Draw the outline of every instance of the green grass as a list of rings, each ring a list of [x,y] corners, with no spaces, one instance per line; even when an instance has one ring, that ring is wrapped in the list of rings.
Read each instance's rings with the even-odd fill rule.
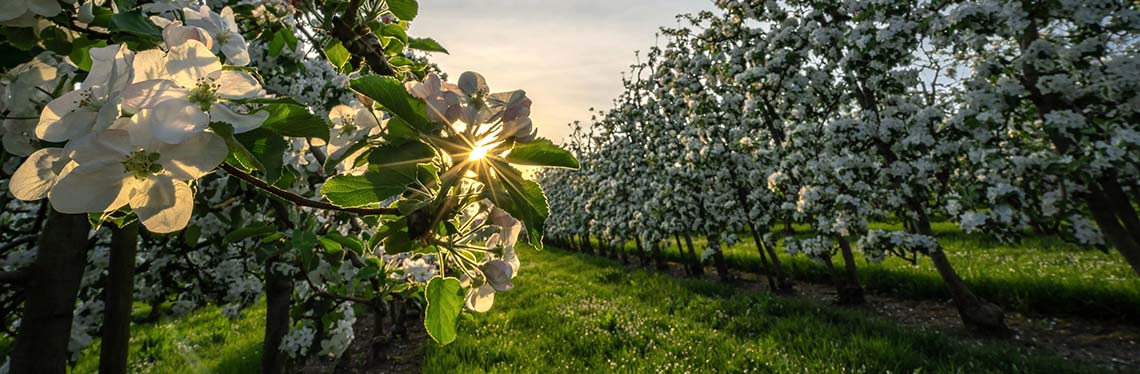
[[[1024,313],[1111,319],[1140,323],[1140,279],[1115,249],[1109,253],[1086,249],[1053,237],[1029,237],[1016,244],[1001,243],[984,235],[963,233],[955,224],[942,222],[934,224],[934,231],[959,274],[975,293],[1008,309]],[[860,282],[867,289],[915,299],[948,299],[950,295],[928,257],[919,256],[917,266],[892,256],[880,264],[871,264],[856,250]],[[792,258],[788,256],[781,241],[776,250],[789,273],[796,279],[827,283],[831,279],[825,267],[802,256]],[[751,237],[743,234],[737,244],[724,250],[730,267],[755,273],[759,268],[759,255]],[[674,261],[683,260],[674,242],[670,240],[665,256]],[[901,230],[901,225],[877,223],[870,228]],[[698,254],[706,247],[705,238],[693,237]],[[806,227],[797,226],[798,236],[805,236]],[[631,241],[626,248],[632,251],[636,249]],[[836,265],[841,267],[841,258],[835,257]]]
[[[458,340],[445,347],[426,342],[425,373],[531,372],[542,373],[573,372],[917,372],[1007,373],[1030,372],[1096,372],[1100,370],[996,342],[967,341],[871,318],[864,314],[772,296],[706,280],[678,279],[653,271],[631,270],[608,259],[571,253],[552,248],[542,251],[520,249],[523,265],[514,290],[498,294],[495,306],[488,314],[464,315]],[[130,373],[257,373],[264,318],[264,304],[246,310],[240,320],[227,320],[214,306],[154,324],[135,325],[132,330]],[[84,353],[73,373],[97,372],[98,341]]]
[[[499,294],[491,312],[461,321],[459,340],[445,347],[428,344],[425,373],[533,372],[537,373],[592,372],[910,372],[1014,373],[1019,372],[1094,372],[1096,368],[1080,367],[1057,358],[1021,351],[999,343],[968,342],[869,318],[862,314],[750,292],[711,281],[673,278],[662,273],[628,269],[609,260],[551,249],[542,252],[523,250],[523,267],[512,291]]]
[[[176,373],[180,374],[201,373],[257,373],[260,369],[261,345],[264,332],[265,304],[261,303],[245,310],[239,319],[232,321],[223,316],[217,307],[209,306],[177,318],[172,318],[153,324],[132,324],[128,373]],[[97,339],[82,355],[72,373],[98,373],[99,343]]]

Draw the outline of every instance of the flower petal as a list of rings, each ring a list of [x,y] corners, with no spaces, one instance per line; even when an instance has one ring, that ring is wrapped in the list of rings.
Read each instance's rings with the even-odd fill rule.
[[[123,111],[130,113],[135,113],[144,108],[150,108],[164,101],[172,99],[181,99],[185,100],[189,98],[190,92],[183,88],[173,81],[164,79],[156,79],[139,82],[129,86],[122,92],[123,102]]]
[[[176,145],[166,145],[159,150],[160,156],[160,162],[164,168],[175,180],[194,180],[211,171],[223,162],[228,155],[228,148],[223,139],[218,135],[207,132],[202,132],[195,135],[186,141]]]
[[[263,124],[270,114],[265,111],[258,111],[248,114],[241,114],[236,112],[224,104],[219,103],[212,106],[210,110],[210,117],[212,121],[223,122],[233,125],[234,133],[241,133],[249,131],[259,127]]]
[[[82,84],[83,88],[91,88],[99,86],[104,87],[112,91],[120,90],[132,81],[132,67],[134,54],[124,46],[117,44],[104,47],[91,48],[89,53],[92,59],[91,71]]]
[[[65,163],[69,160],[63,158],[63,148],[45,148],[33,152],[21,165],[12,176],[9,183],[9,189],[14,197],[21,200],[30,201],[46,198],[58,179],[60,171],[56,164]]]
[[[151,49],[136,53],[133,60],[132,65],[134,73],[132,83],[136,83],[149,80],[162,79],[168,79],[168,74],[166,68],[166,54],[160,50],[156,49]]]
[[[220,47],[221,52],[227,57],[227,64],[235,66],[247,66],[250,62],[250,57],[247,48],[248,48],[243,36],[237,33],[232,33]]]
[[[83,94],[80,90],[75,90],[67,93],[53,100],[46,105],[42,112],[35,131],[36,136],[43,140],[55,142],[61,142],[68,139],[65,135],[71,133],[61,121],[62,117],[78,108]]]
[[[152,108],[140,110],[132,119],[137,117],[137,123],[149,130],[154,137],[168,144],[175,144],[183,142],[193,135],[202,131],[207,127],[211,118],[196,105],[184,99],[170,99],[157,104]]]
[[[204,28],[193,26],[186,26],[179,24],[172,24],[162,29],[163,38],[168,48],[182,44],[189,40],[196,40],[202,43],[207,48],[212,49],[214,44],[213,37]]]
[[[197,40],[188,40],[182,44],[170,48],[166,64],[166,69],[172,79],[180,85],[187,88],[192,88],[197,86],[199,79],[204,78],[217,71],[221,70],[221,65],[217,57],[211,53],[210,49]]]
[[[257,80],[247,73],[241,71],[225,70],[214,72],[209,77],[214,84],[218,86],[216,93],[219,97],[231,99],[240,99],[264,96],[264,91]]]
[[[41,16],[48,17],[52,17],[58,14],[62,11],[62,8],[57,0],[27,0],[27,9],[32,12]]]
[[[513,271],[511,266],[505,261],[496,259],[487,262],[480,268],[489,284],[493,287],[495,291],[509,291],[514,287],[511,281]]]
[[[136,149],[127,131],[120,129],[110,129],[99,133],[92,134],[72,140],[64,147],[64,155],[87,168],[91,168],[102,165],[119,165],[132,151]]]
[[[493,306],[495,290],[490,284],[485,284],[478,288],[469,289],[465,298],[465,304],[466,308],[472,311],[480,313],[487,312]]]
[[[62,177],[52,189],[49,195],[49,199],[53,207],[59,212],[72,214],[87,213],[97,213],[113,211],[127,204],[133,178],[124,171],[122,165],[110,164],[104,164],[97,167],[90,167],[78,166]]]
[[[133,189],[130,200],[130,206],[139,217],[140,221],[147,230],[157,233],[168,233],[180,230],[186,226],[193,210],[193,194],[188,184],[174,179],[167,175],[157,175],[148,178]]]

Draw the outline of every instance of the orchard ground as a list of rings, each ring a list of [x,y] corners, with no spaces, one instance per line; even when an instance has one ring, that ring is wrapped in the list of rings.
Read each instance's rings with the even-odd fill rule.
[[[918,329],[874,317],[868,313],[832,307],[828,303],[781,298],[750,288],[704,279],[683,279],[659,272],[636,269],[608,259],[551,248],[541,251],[526,248],[522,251],[523,265],[512,292],[498,294],[493,311],[461,319],[459,339],[443,348],[423,338],[422,351],[410,353],[408,358],[420,360],[424,372],[574,372],[586,371],[651,372],[834,372],[843,370],[859,372],[1111,372],[1111,368],[1088,362],[1070,362],[1051,353],[1002,340],[958,336],[933,330]],[[205,372],[240,373],[257,372],[264,315],[263,304],[249,309],[236,321],[227,320],[213,307],[153,324],[139,324],[133,327],[131,343],[131,371],[165,373]],[[1059,262],[1038,272],[1041,260],[1005,262],[1011,273],[1024,272],[1013,285],[1061,279],[1079,279],[1080,269],[1063,272]],[[968,280],[971,266],[996,266],[1006,260],[993,259],[1041,249],[1029,247],[990,248],[994,256],[965,256],[961,246],[946,245]],[[895,259],[878,266],[885,275],[897,271],[901,289],[920,289],[927,274],[924,265],[910,271],[897,270],[912,266]],[[74,373],[94,372],[97,368],[98,344],[85,351]],[[1092,260],[1095,252],[1076,252],[1054,247],[1059,253],[1035,258],[1069,258],[1079,264]],[[740,264],[746,264],[745,245],[727,251]],[[1135,286],[1135,279],[1122,276],[1122,283],[1105,289],[1120,291]],[[793,261],[797,272],[809,272],[810,266]],[[1077,296],[1081,282],[1073,280],[1072,298]],[[861,276],[866,280],[873,266],[864,265]]]

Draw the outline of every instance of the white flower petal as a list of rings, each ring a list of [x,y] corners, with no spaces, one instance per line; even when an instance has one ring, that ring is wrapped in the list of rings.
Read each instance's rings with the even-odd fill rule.
[[[232,33],[220,47],[220,49],[227,59],[227,64],[235,66],[247,66],[250,62],[250,57],[247,48],[247,44],[243,37],[237,33]]]
[[[0,6],[0,22],[4,22],[17,19],[29,12],[26,6],[21,6],[24,4],[5,4],[4,6]]]
[[[70,139],[77,138],[92,132],[93,126],[98,120],[98,113],[86,108],[78,108],[66,114],[60,119],[47,127],[37,126],[36,132],[38,137],[43,140],[53,142],[61,142]]]
[[[132,67],[134,72],[132,83],[136,83],[149,80],[162,79],[168,79],[168,74],[166,68],[166,53],[156,49],[151,49],[136,53],[133,60]]]
[[[52,17],[58,14],[63,10],[58,0],[27,0],[27,9],[32,12],[41,16],[48,17]],[[6,6],[12,6],[10,4]]]
[[[228,148],[223,139],[218,135],[207,132],[202,132],[195,135],[186,141],[176,145],[166,145],[159,150],[160,156],[159,161],[167,172],[174,178],[178,180],[194,180],[211,171],[223,162],[228,155]]]
[[[83,93],[79,90],[75,90],[67,93],[53,100],[46,105],[42,112],[34,134],[41,139],[47,141],[60,142],[67,140],[62,134],[68,133],[60,123],[62,117],[72,111],[78,108]]]
[[[188,40],[182,44],[172,47],[167,57],[166,69],[172,79],[180,85],[187,88],[194,88],[200,80],[221,69],[221,65],[217,57],[211,53],[210,49],[197,40]]]
[[[162,32],[164,40],[168,48],[180,45],[189,40],[196,40],[200,42],[207,48],[212,49],[214,44],[213,38],[208,31],[200,27],[194,26],[186,26],[175,23],[164,28]]]
[[[119,165],[137,146],[132,143],[127,131],[119,129],[110,129],[99,133],[92,134],[72,140],[64,147],[64,155],[87,168],[93,168],[100,165]]]
[[[491,284],[485,284],[479,288],[469,289],[465,298],[465,305],[467,309],[476,312],[481,313],[489,311],[493,304],[495,292],[494,288],[489,285]]]
[[[115,210],[127,204],[129,197],[130,185],[133,181],[133,177],[127,174],[121,165],[111,164],[105,164],[98,167],[90,167],[78,166],[62,177],[52,189],[49,195],[49,199],[52,205],[57,211],[70,214],[107,212]]]
[[[504,261],[496,259],[489,261],[479,268],[483,273],[488,283],[497,291],[501,292],[511,290],[514,284],[511,282],[513,271],[511,266]]]
[[[138,117],[137,123],[149,130],[154,137],[168,144],[175,144],[183,142],[193,135],[202,131],[207,127],[211,118],[196,105],[186,100],[180,99],[169,99],[161,102],[149,109],[141,109],[133,118]]]
[[[121,89],[131,82],[132,76],[133,52],[121,45],[115,44],[104,47],[91,48],[89,53],[92,59],[92,66],[89,74],[82,84],[83,88],[104,87],[114,92]]]
[[[193,194],[188,184],[174,179],[168,175],[160,174],[148,178],[133,189],[130,200],[130,206],[138,216],[140,221],[147,230],[157,233],[168,233],[180,230],[186,226],[193,210]]]
[[[264,92],[258,81],[250,75],[241,71],[223,70],[213,73],[209,77],[214,84],[218,86],[216,93],[219,97],[231,99],[240,99],[264,96]]]
[[[212,106],[210,110],[210,119],[213,121],[228,123],[234,127],[234,133],[241,133],[249,131],[259,127],[263,124],[270,114],[265,111],[258,111],[248,114],[241,114],[236,112],[224,104],[219,103]]]
[[[122,92],[123,102],[123,111],[130,113],[136,113],[139,109],[150,108],[164,101],[172,99],[180,99],[185,100],[189,98],[190,92],[183,88],[173,81],[164,79],[156,79],[139,82],[131,85]]]
[[[21,200],[28,201],[37,200],[47,197],[51,189],[57,182],[61,168],[56,165],[68,162],[63,156],[63,148],[45,148],[34,152],[25,160],[12,176],[9,183],[9,189],[14,197]]]

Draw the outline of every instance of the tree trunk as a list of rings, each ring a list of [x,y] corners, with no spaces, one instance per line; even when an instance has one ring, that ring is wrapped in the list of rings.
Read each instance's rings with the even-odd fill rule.
[[[640,235],[634,235],[635,242],[638,256],[641,266],[645,267],[649,267],[647,252],[644,248],[640,239]]]
[[[584,243],[587,253],[592,254],[603,254],[599,252],[596,253],[593,247],[588,234],[583,234],[585,235],[581,235],[582,242]]]
[[[271,259],[265,262],[266,292],[266,307],[265,332],[262,350],[261,373],[266,374],[282,373],[285,368],[285,356],[279,348],[289,330],[290,322],[289,312],[293,287],[293,282],[290,277],[280,274],[272,269],[275,260]]]
[[[790,236],[795,235],[795,228],[794,230],[792,219],[789,214],[784,220],[783,222],[784,228],[784,232],[785,236]]]
[[[724,282],[732,281],[733,278],[730,271],[726,260],[723,253],[723,250],[719,248],[713,252],[714,263],[721,281]]]
[[[111,243],[107,282],[104,289],[104,302],[105,308],[100,353],[99,370],[100,374],[119,374],[126,373],[129,354],[130,327],[132,312],[133,292],[136,254],[138,248],[139,224],[137,220],[121,228],[112,228],[111,233]]]
[[[1005,333],[1009,331],[1004,322],[1004,314],[1001,308],[978,297],[972,293],[957,273],[941,248],[936,248],[928,254],[940,275],[949,289],[960,316],[966,326],[990,333]],[[917,219],[915,225],[919,234],[934,237],[925,209],[912,202],[912,210],[916,215]]]
[[[762,243],[762,239],[752,222],[749,222],[748,227],[752,235],[760,257],[760,267],[759,272],[765,276],[768,282],[769,287],[771,291],[776,292],[779,288],[775,277],[772,271],[770,271],[770,267],[764,249],[764,244]]]
[[[689,253],[689,257],[690,265],[692,269],[692,274],[695,276],[702,276],[704,273],[703,265],[700,260],[699,256],[695,252],[695,248],[692,241],[691,235],[687,232],[684,236],[685,240]]]
[[[838,303],[842,305],[860,305],[865,302],[863,290],[859,283],[855,261],[851,246],[847,238],[842,236],[837,236],[836,239],[839,245],[844,262],[843,285],[838,291]]]
[[[653,243],[653,256],[655,264],[657,269],[663,271],[669,269],[664,258],[662,249],[660,243]]]
[[[37,257],[32,266],[32,272],[24,292],[26,299],[17,337],[11,355],[10,372],[16,374],[35,373],[62,374],[67,372],[68,348],[75,305],[86,263],[90,225],[86,214],[63,214],[52,210],[48,216],[39,240]]]

